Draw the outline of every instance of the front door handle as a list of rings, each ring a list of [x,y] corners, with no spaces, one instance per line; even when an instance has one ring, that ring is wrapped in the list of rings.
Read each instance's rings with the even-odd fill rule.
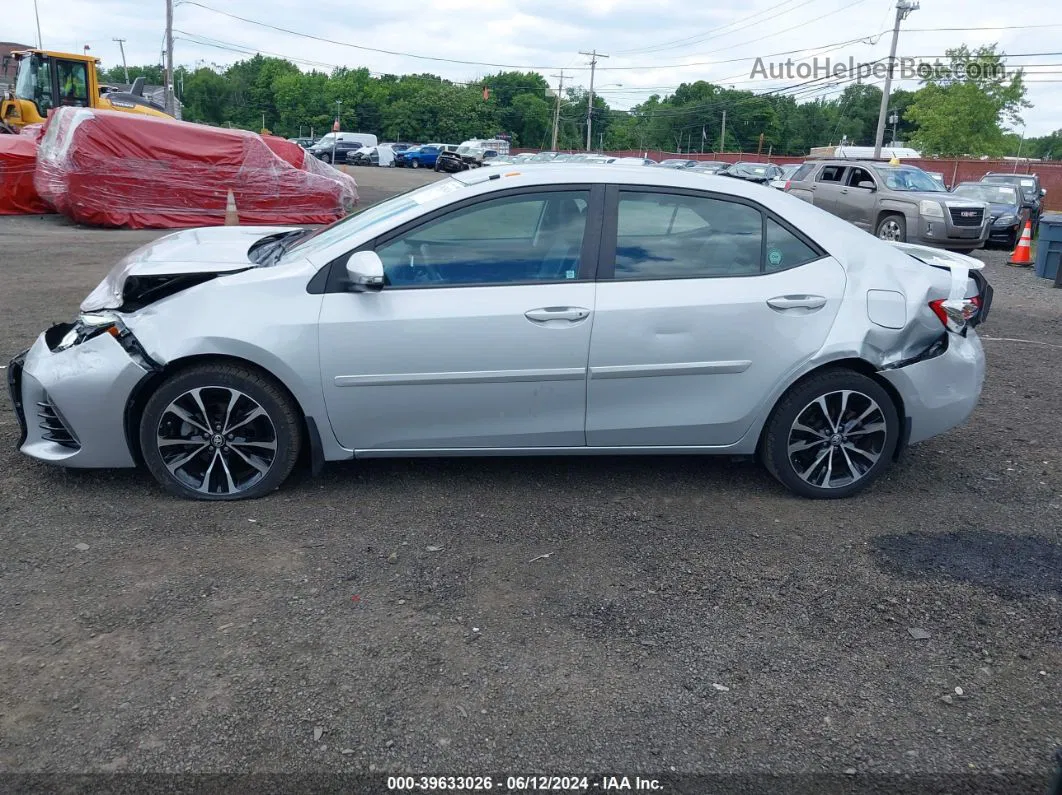
[[[826,297],[815,295],[787,295],[772,298],[767,301],[768,306],[776,310],[783,311],[797,309],[803,309],[812,311],[820,309],[827,303]]]
[[[590,310],[579,307],[544,307],[530,310],[525,313],[525,317],[534,322],[543,323],[551,321],[562,320],[572,322],[580,321],[586,319],[590,314]]]

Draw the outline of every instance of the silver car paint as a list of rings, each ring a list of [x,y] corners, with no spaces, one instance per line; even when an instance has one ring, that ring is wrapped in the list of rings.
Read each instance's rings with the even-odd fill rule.
[[[652,438],[656,453],[700,450],[754,451],[763,424],[780,395],[800,376],[830,361],[858,358],[879,369],[893,366],[923,350],[942,330],[927,301],[954,291],[952,281],[967,282],[964,263],[950,263],[953,273],[916,262],[909,255],[794,197],[737,180],[665,169],[544,164],[482,169],[451,177],[467,186],[404,209],[359,233],[293,249],[279,265],[224,275],[122,317],[155,362],[165,364],[191,356],[220,355],[244,358],[275,374],[321,431],[325,459],[397,454],[433,454],[440,443],[444,454],[485,454],[504,442],[507,452],[641,452],[640,438]],[[462,338],[471,350],[451,351],[439,343],[435,359],[376,336],[375,345],[363,345],[353,336],[343,339],[340,327],[374,329],[356,322],[359,310],[369,319],[390,299],[389,319],[411,307],[397,307],[386,294],[310,295],[306,283],[322,266],[375,237],[383,229],[409,221],[458,199],[523,185],[599,182],[686,187],[746,197],[782,215],[831,254],[810,267],[742,280],[743,301],[766,300],[777,294],[826,294],[827,302],[807,325],[758,310],[747,317],[728,315],[730,339],[756,338],[770,316],[775,330],[791,325],[810,329],[784,341],[792,354],[787,368],[777,356],[775,378],[749,381],[750,368],[765,355],[753,346],[740,354],[696,344],[697,315],[671,312],[665,300],[682,297],[692,281],[545,285],[505,305],[514,312],[552,305],[580,305],[592,311],[582,326],[592,334],[597,314],[632,312],[651,294],[660,312],[638,319],[647,336],[630,351],[602,336],[600,347],[580,364],[575,335],[563,356],[544,356],[515,348],[534,331],[552,339],[570,331],[511,324],[500,337]],[[86,416],[74,408],[87,395],[106,394],[113,406],[123,406],[138,368],[112,339],[104,335],[75,348],[52,354],[39,339],[25,364],[26,383],[43,382],[84,443],[86,426],[99,422],[98,400]],[[926,412],[912,421],[920,437],[950,428],[966,419],[983,381],[984,356],[973,332],[939,358],[883,373],[900,392],[907,408]],[[193,245],[187,236],[164,244],[181,247],[181,268],[214,271],[236,263],[252,238],[280,230],[244,227],[193,231],[214,238],[211,245]],[[582,387],[576,374],[591,367],[586,408],[590,433],[618,431],[607,446],[583,448],[570,424],[579,407],[563,407],[554,399]],[[62,463],[71,466],[132,466],[121,434],[95,437]],[[446,317],[452,328],[470,329],[487,304],[513,288],[450,287],[458,317]],[[697,418],[692,385],[710,389],[721,383],[747,410],[740,416]],[[866,295],[873,289],[902,295],[908,324],[898,330],[869,321]],[[631,401],[653,382],[682,396],[678,405],[656,396],[653,421],[638,418]],[[132,256],[104,281],[112,293],[119,273],[174,273],[157,248],[142,266]],[[446,411],[449,427],[433,428],[412,400],[418,392],[433,400],[430,412]],[[547,431],[542,412],[563,420],[558,436],[536,436]],[[484,428],[470,422],[476,406],[491,409]],[[80,378],[96,343],[108,351]],[[843,262],[845,283],[821,281]],[[389,393],[373,404],[353,397],[373,391]],[[514,405],[492,403],[490,392],[516,397]],[[55,461],[28,440],[23,452]],[[372,404],[377,413],[375,426],[359,414]],[[691,447],[681,429],[702,431]],[[626,434],[617,420],[625,414],[631,421]],[[528,380],[509,380],[513,370],[520,370]],[[343,403],[331,419],[326,405]],[[52,389],[69,378],[69,391]],[[425,325],[409,333],[424,339]],[[414,292],[426,297],[444,290],[427,290]],[[100,427],[114,431],[113,417]],[[748,388],[728,384],[745,378]],[[832,324],[819,323],[835,311]],[[963,393],[948,383],[967,385]]]

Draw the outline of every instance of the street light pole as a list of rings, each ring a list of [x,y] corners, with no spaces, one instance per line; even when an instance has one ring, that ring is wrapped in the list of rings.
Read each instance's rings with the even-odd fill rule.
[[[564,80],[564,73],[562,69],[559,75],[550,75],[559,79],[555,106],[551,147],[551,151],[556,151],[558,139],[559,121],[560,112]]]
[[[341,123],[340,121],[342,100],[336,100],[337,108],[336,122],[335,126],[332,149],[331,164],[335,166],[336,145],[341,127]]]
[[[119,43],[123,65],[125,81],[128,85],[130,83],[128,70],[126,63],[126,58],[124,52],[124,42],[127,40],[123,38],[114,38],[113,41]]]
[[[890,52],[888,69],[879,112],[879,116],[875,139],[875,146],[874,159],[880,158],[883,140],[894,69],[900,24],[910,13],[919,8],[919,0],[898,0],[896,7],[896,15]]]

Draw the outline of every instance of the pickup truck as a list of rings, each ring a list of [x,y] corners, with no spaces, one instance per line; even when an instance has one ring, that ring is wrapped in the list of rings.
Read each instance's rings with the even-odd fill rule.
[[[441,151],[441,147],[430,145],[414,147],[396,153],[395,165],[400,167],[419,168],[433,168],[435,165]]]

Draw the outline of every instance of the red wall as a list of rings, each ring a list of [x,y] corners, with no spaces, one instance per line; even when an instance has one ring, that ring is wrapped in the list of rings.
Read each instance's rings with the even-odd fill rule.
[[[977,181],[990,171],[1015,172],[1015,161],[994,160],[954,159],[950,158],[930,159],[923,158],[902,161],[930,171],[943,173],[946,184],[950,187],[962,181]],[[1039,175],[1042,187],[1046,189],[1045,210],[1062,211],[1062,162],[1041,162],[1037,163],[1018,163],[1016,173],[1034,173]],[[767,162],[767,157],[763,155],[731,153],[721,154],[673,153],[656,150],[642,151],[616,151],[607,153],[612,156],[646,156],[654,160],[680,157],[689,159],[734,162],[742,161]],[[779,157],[772,156],[769,161],[780,165],[805,162],[805,157]],[[514,149],[513,153],[538,151],[529,149]]]

